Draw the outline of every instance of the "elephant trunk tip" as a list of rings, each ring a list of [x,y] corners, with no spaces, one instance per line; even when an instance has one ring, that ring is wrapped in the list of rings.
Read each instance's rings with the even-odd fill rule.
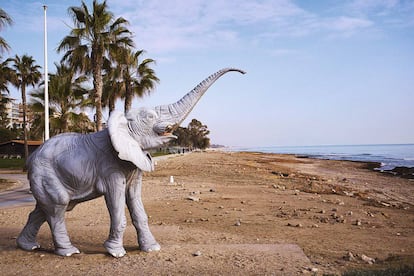
[[[236,71],[242,74],[246,74],[246,71],[236,68],[231,67],[231,68],[224,69],[224,71]]]

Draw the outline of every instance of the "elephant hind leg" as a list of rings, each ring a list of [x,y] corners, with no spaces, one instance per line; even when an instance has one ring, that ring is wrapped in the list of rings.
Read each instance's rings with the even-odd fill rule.
[[[64,217],[67,207],[66,205],[56,205],[52,207],[47,211],[47,221],[49,225],[51,230],[55,248],[55,253],[62,256],[70,256],[74,254],[78,254],[80,253],[79,249],[73,246],[69,238],[66,227]]]
[[[42,209],[37,204],[35,208],[30,214],[28,220],[25,226],[21,232],[16,240],[17,246],[24,250],[31,251],[41,247],[36,241],[36,237],[41,226],[46,220],[46,215]]]

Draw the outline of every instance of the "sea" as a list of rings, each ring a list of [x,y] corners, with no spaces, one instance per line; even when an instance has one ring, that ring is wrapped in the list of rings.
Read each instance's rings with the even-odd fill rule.
[[[334,160],[344,160],[368,162],[376,162],[381,164],[378,170],[391,170],[397,167],[414,167],[414,144],[371,144],[367,145],[333,145],[311,146],[285,146],[263,147],[239,147],[229,148],[230,151],[244,151],[270,153],[292,154],[314,158]]]

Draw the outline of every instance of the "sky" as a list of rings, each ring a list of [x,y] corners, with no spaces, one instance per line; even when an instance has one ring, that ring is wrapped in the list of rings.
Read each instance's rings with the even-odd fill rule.
[[[246,71],[245,76],[231,71],[218,80],[205,94],[183,125],[194,117],[209,127],[211,143],[246,147],[414,143],[414,1],[384,0],[319,0],[315,1],[271,0],[108,0],[107,4],[115,17],[123,17],[129,21],[129,29],[133,32],[136,49],[145,49],[145,57],[156,60],[155,71],[161,81],[150,95],[134,101],[133,108],[150,107],[175,102],[209,75],[225,67],[235,67]],[[64,53],[56,53],[57,44],[69,33],[73,23],[68,13],[69,6],[80,6],[81,2],[76,0],[44,1],[18,0],[0,0],[0,6],[13,18],[14,24],[0,33],[13,49],[6,56],[30,54],[42,68],[44,64],[43,43],[43,5],[47,5],[48,61],[49,72],[54,72],[54,62],[59,62]],[[20,99],[19,91],[12,91],[12,96]],[[117,106],[121,111],[123,106],[120,101]],[[92,0],[85,0],[90,8]]]

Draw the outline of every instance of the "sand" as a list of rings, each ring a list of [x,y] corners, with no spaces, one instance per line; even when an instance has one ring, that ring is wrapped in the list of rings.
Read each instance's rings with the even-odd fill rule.
[[[69,257],[54,256],[50,232],[47,224],[43,225],[38,238],[43,249],[33,252],[26,252],[16,248],[15,239],[24,225],[28,214],[33,208],[33,202],[25,206],[0,208],[0,270],[2,275],[122,275],[253,275],[340,274],[351,269],[381,269],[403,265],[414,266],[414,181],[374,172],[368,164],[356,162],[319,160],[285,155],[254,153],[230,153],[215,151],[179,155],[158,161],[156,172],[144,174],[143,201],[148,214],[152,231],[162,248],[159,252],[144,253],[138,250],[135,231],[128,216],[128,224],[124,237],[124,245],[128,253],[124,258],[116,259],[107,255],[102,245],[109,233],[109,216],[102,198],[80,204],[66,216],[68,231],[72,241],[83,253]],[[170,183],[170,176],[174,176],[174,184]]]

